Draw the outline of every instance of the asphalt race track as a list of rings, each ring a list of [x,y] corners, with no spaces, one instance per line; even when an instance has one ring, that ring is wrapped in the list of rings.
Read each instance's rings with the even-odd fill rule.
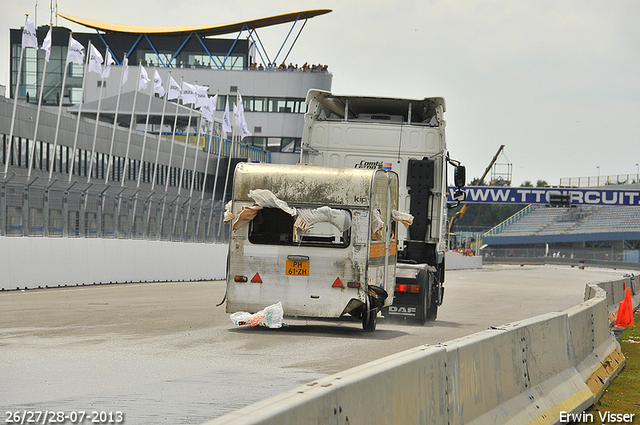
[[[120,284],[37,290],[0,292],[0,408],[5,420],[9,411],[104,412],[123,412],[126,425],[154,423],[183,424],[200,424],[241,407],[321,377],[423,344],[436,344],[504,324],[552,311],[560,311],[582,302],[586,283],[620,279],[629,271],[591,268],[583,270],[566,266],[513,266],[493,265],[481,270],[448,271],[444,303],[436,321],[422,326],[380,318],[375,333],[364,333],[359,322],[347,320],[319,321],[285,317],[286,327],[279,329],[235,327],[223,307],[214,306],[224,297],[224,281],[199,282]]]

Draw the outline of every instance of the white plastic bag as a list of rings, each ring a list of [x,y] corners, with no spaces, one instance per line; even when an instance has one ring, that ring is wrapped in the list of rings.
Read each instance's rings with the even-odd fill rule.
[[[375,209],[372,213],[371,224],[371,231],[372,235],[371,236],[372,240],[376,241],[383,240],[384,236],[383,235],[384,221],[382,220],[381,213],[379,209]]]
[[[271,328],[280,328],[283,324],[283,310],[282,303],[280,302],[268,306],[254,314],[246,312],[237,312],[230,315],[231,321],[237,326],[242,326],[246,325],[251,326],[263,326]]]
[[[401,223],[407,228],[411,225],[412,225],[414,218],[411,214],[405,212],[401,212],[396,210],[392,210],[392,218],[397,221]]]
[[[296,215],[296,209],[288,206],[286,202],[278,198],[270,191],[266,189],[256,189],[249,191],[248,196],[252,198],[258,206],[269,208],[279,208],[291,215],[294,216]]]
[[[323,206],[315,209],[297,209],[298,217],[294,226],[300,230],[305,231],[313,227],[315,223],[328,222],[335,226],[339,231],[343,232],[351,227],[351,219],[349,213],[345,210],[333,209],[327,206]]]

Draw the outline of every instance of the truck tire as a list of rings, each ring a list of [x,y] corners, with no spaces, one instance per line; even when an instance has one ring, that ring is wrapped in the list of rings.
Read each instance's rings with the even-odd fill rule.
[[[428,303],[426,309],[426,321],[435,321],[437,317],[438,309],[438,303],[440,288],[440,286],[437,275],[430,273],[429,276],[429,289],[427,292],[429,295]]]
[[[428,303],[429,297],[427,288],[424,288],[422,292],[424,295],[422,300],[421,301],[420,305],[419,314],[416,315],[416,319],[415,319],[418,325],[423,325],[425,324],[427,320],[428,308]]]
[[[425,321],[435,321],[437,317],[438,309],[437,299],[437,295],[435,291],[431,291],[431,295],[428,304],[425,304],[426,308]]]

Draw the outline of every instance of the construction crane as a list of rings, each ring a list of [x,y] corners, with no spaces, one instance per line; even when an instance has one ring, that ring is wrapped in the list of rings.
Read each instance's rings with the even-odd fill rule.
[[[481,177],[476,181],[475,186],[480,186],[491,169],[504,149],[505,145],[501,145]],[[449,235],[451,235],[453,227],[456,222],[463,217],[465,213],[467,208],[467,204],[464,204],[460,210],[453,216],[449,222]]]

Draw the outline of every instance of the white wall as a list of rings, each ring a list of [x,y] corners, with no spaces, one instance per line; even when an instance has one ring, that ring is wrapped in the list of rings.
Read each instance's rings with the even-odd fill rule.
[[[221,279],[225,277],[227,244],[206,244],[117,239],[17,237],[0,237],[0,289],[17,289],[114,282],[168,281]]]
[[[445,253],[445,264],[446,270],[478,269],[481,269],[483,265],[483,260],[481,256],[467,256],[462,254],[458,252],[449,251]]]

